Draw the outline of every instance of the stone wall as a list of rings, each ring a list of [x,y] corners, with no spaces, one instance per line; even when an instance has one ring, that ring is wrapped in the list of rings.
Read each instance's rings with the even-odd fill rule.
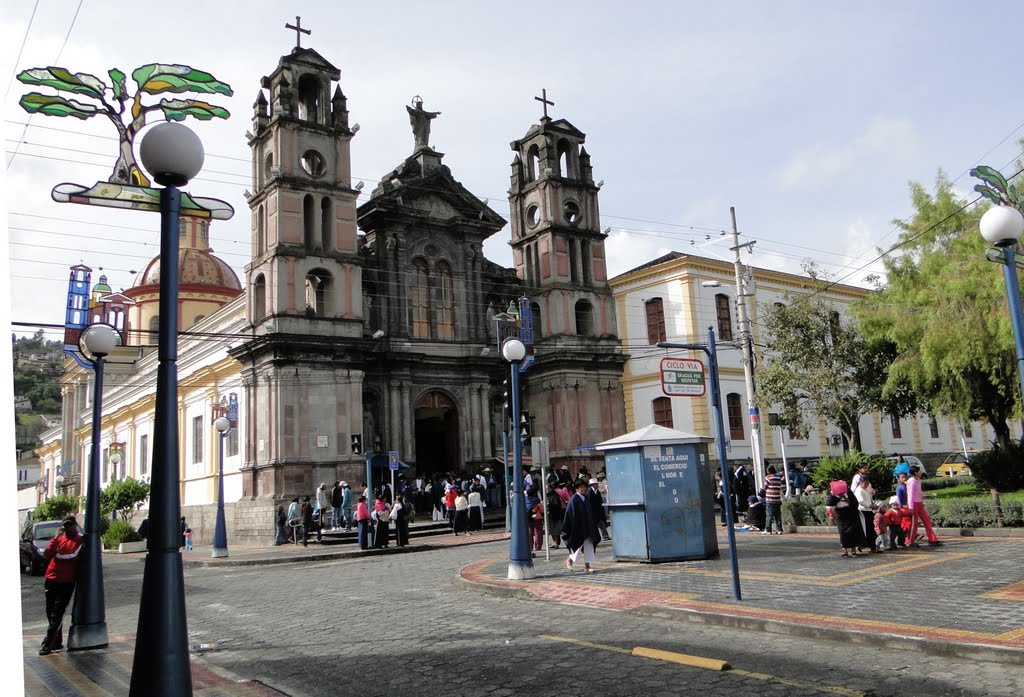
[[[278,503],[287,504],[285,500],[262,499],[248,500],[249,499],[225,504],[224,510],[229,550],[232,544],[255,545],[272,545],[275,537],[275,514]],[[193,530],[193,544],[207,546],[212,545],[216,520],[217,507],[216,503],[182,507],[182,514],[186,519],[186,524]]]

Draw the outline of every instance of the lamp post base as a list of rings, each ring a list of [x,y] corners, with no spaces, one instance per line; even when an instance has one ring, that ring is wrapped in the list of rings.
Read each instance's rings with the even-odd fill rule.
[[[87,625],[72,625],[69,630],[68,639],[68,651],[95,649],[104,648],[108,646],[108,634],[106,622],[104,622]]]
[[[211,558],[217,558],[228,557],[228,551],[227,547],[216,547],[216,546],[212,548]]]
[[[531,561],[523,561],[509,560],[508,573],[507,579],[512,580],[528,580],[535,577],[535,570]]]

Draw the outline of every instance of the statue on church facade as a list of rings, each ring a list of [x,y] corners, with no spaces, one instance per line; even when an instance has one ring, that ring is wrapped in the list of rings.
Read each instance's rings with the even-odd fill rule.
[[[407,106],[406,108],[409,114],[414,136],[416,148],[429,147],[430,121],[438,116],[442,112],[429,112],[423,109],[423,99],[418,95],[413,98],[411,107]]]

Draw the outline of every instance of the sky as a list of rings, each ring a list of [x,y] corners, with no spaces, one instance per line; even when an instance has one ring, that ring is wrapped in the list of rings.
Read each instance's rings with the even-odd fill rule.
[[[298,15],[313,34],[302,40],[339,68],[352,122],[361,126],[352,144],[352,177],[366,183],[361,200],[414,149],[405,107],[416,94],[440,116],[432,122],[431,141],[458,180],[506,218],[512,142],[540,120],[542,88],[555,103],[550,113],[585,131],[595,179],[603,181],[600,203],[611,276],[674,250],[729,260],[729,207],[735,206],[743,241],[756,240],[748,264],[796,273],[809,258],[835,279],[857,286],[880,267],[877,249],[897,241],[893,221],[913,215],[907,182],[932,183],[941,167],[967,196],[973,184],[965,172],[979,161],[1011,172],[1024,131],[1024,110],[1012,52],[1024,19],[1024,4],[998,0],[981,7],[962,2],[840,3],[792,2],[535,2],[276,2],[266,1],[179,2],[147,17],[145,7],[93,0],[41,0],[7,5],[0,21],[0,79],[4,84],[4,141],[12,322],[63,324],[69,265],[81,263],[104,272],[114,290],[130,286],[135,272],[158,253],[158,215],[52,202],[49,191],[60,182],[91,184],[106,179],[117,153],[110,122],[29,115],[18,106],[20,96],[35,89],[13,79],[18,70],[54,65],[103,77],[115,66],[127,74],[146,62],[181,63],[206,71],[235,88],[234,96],[209,98],[233,113],[227,121],[186,122],[203,140],[207,154],[204,170],[188,187],[193,194],[227,200],[238,211],[232,221],[213,224],[210,246],[243,277],[250,247],[249,219],[243,192],[250,187],[249,151],[245,137],[260,81],[295,44],[295,33],[283,27]],[[511,266],[508,226],[484,245],[489,259]]]

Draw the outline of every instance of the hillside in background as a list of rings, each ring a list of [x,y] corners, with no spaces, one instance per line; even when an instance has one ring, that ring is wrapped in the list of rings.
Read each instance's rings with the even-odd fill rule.
[[[61,374],[63,357],[62,343],[58,341],[46,341],[43,331],[39,330],[33,337],[19,337],[12,335],[12,343],[17,448],[22,449],[34,447],[40,433],[50,427],[51,420],[60,416],[61,400],[59,380]]]

